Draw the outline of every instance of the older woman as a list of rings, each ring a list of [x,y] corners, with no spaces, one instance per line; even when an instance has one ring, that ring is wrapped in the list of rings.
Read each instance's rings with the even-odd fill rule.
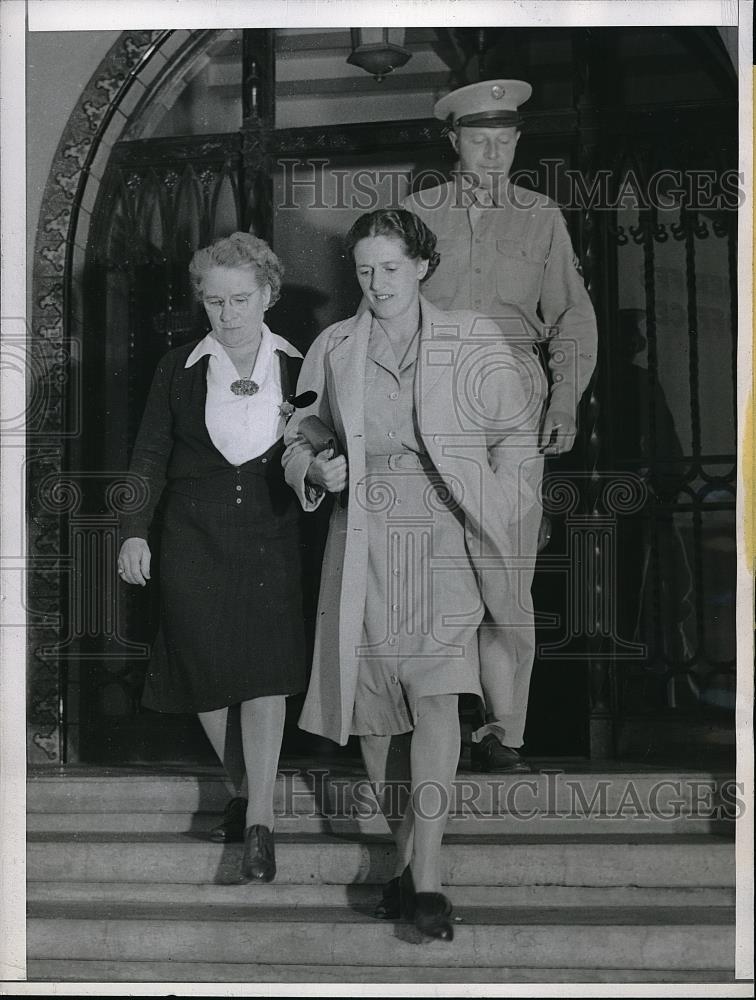
[[[317,392],[317,402],[295,414],[286,429],[285,475],[306,511],[316,508],[325,493],[347,492],[348,503],[334,503],[322,573],[313,672],[299,726],[342,743],[358,733],[368,774],[375,786],[397,846],[396,876],[386,886],[379,916],[407,915],[429,937],[452,940],[451,903],[440,890],[441,845],[460,749],[458,694],[481,695],[479,658],[500,656],[501,628],[507,626],[518,580],[511,559],[516,541],[511,535],[522,510],[537,504],[529,466],[541,464],[535,437],[545,386],[533,353],[518,357],[495,324],[470,312],[441,313],[422,298],[419,285],[436,267],[435,235],[411,212],[383,210],[359,217],[347,237],[367,309],[324,330],[305,357],[298,388]],[[313,426],[332,428],[342,455],[318,448]],[[409,792],[406,809],[388,810],[386,781]],[[525,606],[523,627],[530,627],[526,595],[519,595]]]
[[[301,363],[300,352],[265,326],[264,311],[278,299],[283,268],[264,240],[239,231],[195,253],[189,268],[193,287],[207,314],[211,330],[203,339],[170,351],[158,365],[133,453],[131,469],[145,480],[150,500],[141,512],[124,520],[118,572],[126,583],[144,586],[151,576],[148,532],[158,500],[163,499],[160,563],[161,626],[146,680],[144,705],[159,712],[196,712],[213,747],[240,792],[245,773],[249,796],[231,799],[222,823],[211,832],[212,840],[243,841],[242,879],[269,882],[275,877],[273,792],[283,732],[286,696],[305,689],[299,507],[283,479],[280,461],[285,417]],[[240,718],[242,761],[233,758],[230,718]]]

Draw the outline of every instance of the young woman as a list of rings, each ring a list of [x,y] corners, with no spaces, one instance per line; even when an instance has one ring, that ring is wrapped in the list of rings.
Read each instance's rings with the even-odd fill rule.
[[[421,298],[420,286],[437,264],[435,235],[410,211],[380,211],[360,217],[347,236],[367,308],[322,332],[303,362],[298,389],[317,392],[317,401],[294,415],[286,428],[285,475],[306,511],[316,508],[325,493],[346,493],[347,501],[334,503],[322,571],[313,672],[299,726],[344,744],[351,733],[359,735],[366,768],[385,808],[387,782],[408,792],[406,809],[384,810],[397,846],[396,875],[386,887],[378,915],[394,918],[402,911],[427,936],[452,940],[451,903],[441,891],[441,846],[460,749],[458,694],[481,694],[479,657],[497,655],[497,637],[516,589],[516,572],[506,561],[514,550],[510,532],[523,507],[538,503],[520,472],[521,463],[540,462],[535,435],[543,396],[543,378],[535,360],[519,359],[492,322],[469,312],[443,313]],[[342,454],[317,450],[305,417],[315,417],[332,430]]]

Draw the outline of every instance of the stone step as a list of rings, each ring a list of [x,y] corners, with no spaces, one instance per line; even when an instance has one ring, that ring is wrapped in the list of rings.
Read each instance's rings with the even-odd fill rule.
[[[338,885],[293,885],[284,883],[220,885],[216,884],[156,883],[28,882],[27,899],[28,904],[49,903],[167,903],[188,907],[238,904],[291,907],[323,907],[350,906],[371,913],[381,894],[381,885],[374,883]],[[457,885],[451,891],[455,905],[473,907],[628,907],[726,907],[735,905],[735,887],[639,887],[635,886],[595,887],[548,885],[507,886]]]
[[[726,887],[734,885],[734,853],[732,844],[717,837],[678,835],[632,837],[588,834],[580,836],[447,836],[442,857],[442,881],[448,885],[528,885]],[[241,845],[216,845],[198,836],[174,834],[98,834],[32,833],[28,835],[27,867],[29,881],[219,883],[231,884],[239,878]],[[276,837],[279,884],[343,884],[386,881],[392,874],[393,850],[389,838],[283,835]]]
[[[179,982],[202,983],[358,983],[362,985],[374,983],[476,983],[496,985],[507,983],[733,983],[735,978],[729,969],[670,969],[665,965],[657,969],[564,968],[542,967],[531,969],[510,966],[470,967],[342,965],[228,964],[205,962],[141,962],[31,959],[27,964],[28,980],[36,982],[116,982],[167,983]]]
[[[503,814],[499,816],[477,816],[465,812],[449,816],[447,829],[450,834],[475,836],[488,835],[526,834],[532,836],[555,834],[651,834],[656,835],[679,834],[714,834],[731,839],[734,835],[734,824],[729,821],[677,815],[673,817],[603,816],[567,816],[557,813],[542,813],[532,817]],[[107,812],[100,813],[90,812],[30,812],[27,817],[27,831],[31,833],[165,833],[206,835],[219,821],[221,812]],[[330,833],[338,835],[363,834],[380,836],[388,834],[388,824],[376,809],[369,814],[324,816],[304,811],[296,815],[277,815],[276,828],[279,833]]]
[[[693,970],[731,969],[734,962],[734,909],[711,907],[704,913],[690,907],[582,908],[455,908],[455,942],[424,941],[411,923],[380,921],[351,908],[269,907],[246,905],[203,906],[188,916],[186,904],[143,903],[107,904],[54,902],[33,904],[27,924],[27,946],[29,959],[125,962],[199,962],[329,966],[340,974],[340,966],[443,967],[501,967],[506,956],[506,965],[532,970],[554,966],[580,969]]]
[[[737,813],[739,794],[729,775],[693,771],[682,773],[648,770],[596,770],[556,768],[551,766],[533,774],[495,775],[458,772],[451,812],[462,815],[496,819],[507,816],[518,822],[540,815],[559,816],[567,820],[579,818],[637,819],[640,823],[678,821],[680,816],[695,821],[725,820]],[[30,816],[87,813],[107,814],[220,813],[229,799],[229,787],[219,771],[170,774],[124,769],[94,771],[74,768],[32,773],[27,788],[27,808]],[[338,765],[310,766],[281,768],[275,788],[275,810],[282,819],[311,814],[332,817],[375,814],[375,802],[364,774]]]

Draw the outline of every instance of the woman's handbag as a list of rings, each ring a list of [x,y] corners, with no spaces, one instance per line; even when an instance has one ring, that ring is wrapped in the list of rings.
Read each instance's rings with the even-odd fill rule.
[[[312,448],[316,455],[329,449],[333,450],[331,458],[337,458],[342,452],[338,438],[333,430],[318,417],[313,414],[302,419],[298,425],[297,430]],[[339,495],[338,503],[341,508],[346,507],[348,499],[348,489],[343,489]]]
[[[334,458],[341,454],[340,444],[335,432],[318,417],[313,414],[302,419],[298,425],[297,430],[305,439],[312,448],[316,455],[328,449],[332,449]]]

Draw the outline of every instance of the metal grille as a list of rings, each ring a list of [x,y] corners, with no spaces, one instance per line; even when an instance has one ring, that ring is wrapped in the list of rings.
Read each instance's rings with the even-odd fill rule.
[[[736,316],[736,255],[737,213],[724,205],[719,179],[735,160],[733,150],[707,133],[706,145],[690,136],[677,147],[663,141],[620,158],[626,168],[631,167],[643,190],[661,168],[689,178],[710,171],[716,182],[709,208],[692,208],[674,194],[660,206],[620,207],[609,230],[616,254],[616,324],[611,333],[606,393],[613,405],[606,425],[607,447],[605,462],[638,475],[648,485],[646,503],[620,530],[619,547],[621,620],[624,635],[645,645],[645,656],[615,672],[620,716],[659,715],[693,718],[729,724],[735,693]]]
[[[615,519],[618,581],[617,634],[629,643],[643,642],[646,655],[619,664],[605,645],[590,665],[591,712],[633,720],[643,715],[668,719],[705,709],[721,713],[731,707],[734,678],[734,576],[736,232],[734,212],[694,213],[677,209],[581,213],[573,232],[587,282],[600,311],[601,371],[586,399],[577,466],[593,476],[582,507],[593,514],[592,494],[614,476],[631,473],[646,485],[642,507]],[[113,147],[94,212],[83,287],[87,350],[80,369],[91,420],[82,430],[80,468],[125,468],[155,362],[164,352],[199,333],[185,268],[193,248],[230,229],[247,228],[257,198],[265,221],[267,154],[289,152],[415,147],[438,139],[427,121],[399,130],[392,124],[267,132],[261,126],[235,135],[127,142]],[[531,147],[539,137],[591,173],[608,167],[615,185],[629,163],[645,182],[657,169],[720,169],[733,163],[733,106],[599,112],[617,98],[586,92],[573,109],[533,116],[529,126]],[[83,689],[82,709],[89,720],[127,719],[136,708],[142,673],[139,661],[114,658],[71,683]],[[139,641],[151,622],[143,594],[120,595],[119,617],[130,640]],[[63,315],[58,303],[70,275],[39,300],[40,307]],[[586,606],[602,608],[597,592],[607,578],[595,565]],[[65,685],[67,661],[61,655],[58,691]],[[71,696],[68,721],[78,721],[75,694]],[[33,544],[45,552],[45,531],[39,529]],[[627,358],[630,337],[645,345]],[[628,275],[639,279],[634,296],[628,294]],[[583,53],[576,64],[595,62],[595,54]],[[273,79],[262,59],[261,80]],[[51,698],[45,695],[44,711],[54,714]],[[599,530],[593,548],[605,539]]]

